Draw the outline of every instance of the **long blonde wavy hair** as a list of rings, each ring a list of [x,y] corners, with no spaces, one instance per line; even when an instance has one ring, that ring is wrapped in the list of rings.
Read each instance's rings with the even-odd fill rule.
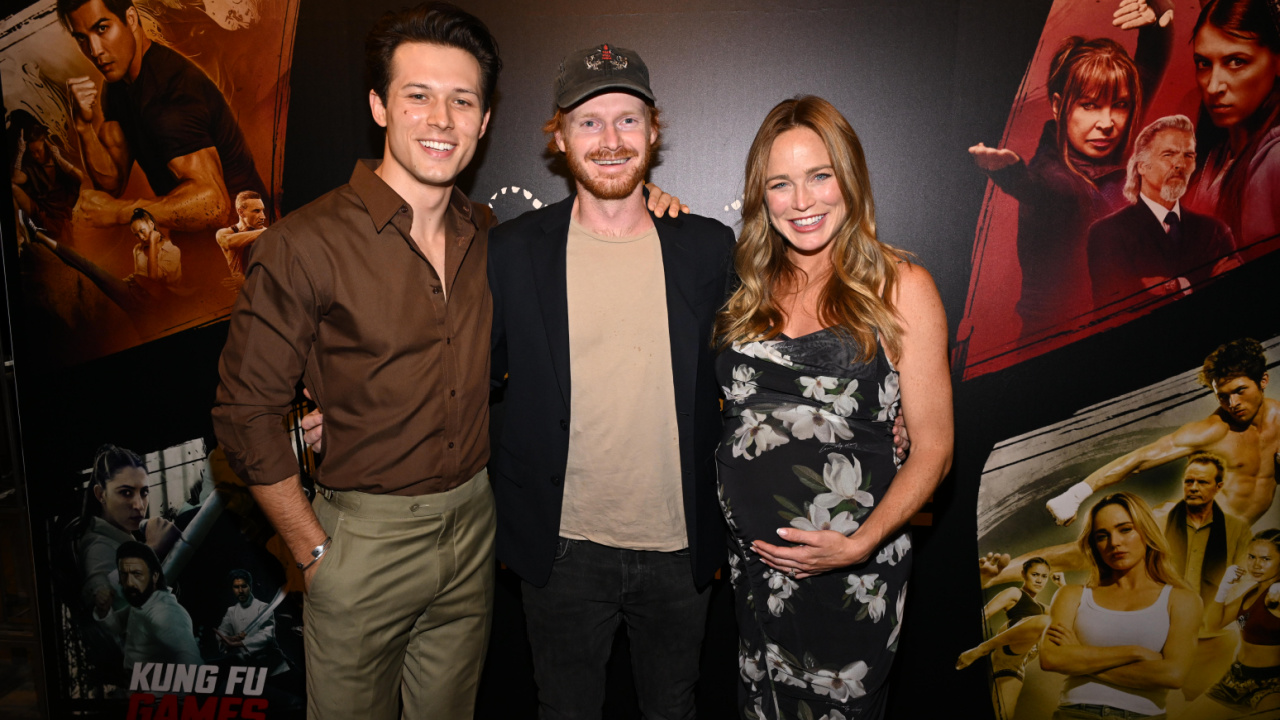
[[[826,146],[846,208],[846,215],[831,241],[832,271],[819,296],[818,321],[858,342],[862,363],[874,357],[879,342],[896,358],[901,349],[901,326],[891,299],[898,277],[898,264],[906,254],[876,239],[875,211],[863,149],[851,125],[827,100],[814,96],[801,96],[781,102],[770,111],[754,139],[746,162],[742,232],[733,255],[740,284],[716,319],[715,340],[721,349],[735,342],[766,340],[780,335],[785,319],[777,299],[779,290],[794,287],[800,273],[787,254],[786,241],[770,223],[765,199],[768,162],[775,139],[788,130],[805,127],[818,135]]]
[[[1146,549],[1144,562],[1148,576],[1160,584],[1167,584],[1186,589],[1190,589],[1170,560],[1170,550],[1164,534],[1146,502],[1137,496],[1127,492],[1117,492],[1103,497],[1092,507],[1077,539],[1077,545],[1081,552],[1088,560],[1090,571],[1089,588],[1112,582],[1115,572],[1104,561],[1091,537],[1096,527],[1096,518],[1100,510],[1109,505],[1118,505],[1127,512],[1144,541]]]

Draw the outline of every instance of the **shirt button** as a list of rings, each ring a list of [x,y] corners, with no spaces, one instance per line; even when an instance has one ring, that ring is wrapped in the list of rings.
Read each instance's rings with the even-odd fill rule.
[[[446,344],[449,345],[451,344],[451,338],[446,338]]]
[[[448,444],[448,448],[452,449],[456,445],[452,442],[449,442]]]
[[[411,505],[409,509],[412,511],[410,512],[416,512],[419,508],[420,506],[416,503]]]
[[[561,484],[561,480],[560,476],[556,475],[552,476],[550,480],[553,485],[558,486]]]
[[[401,207],[399,210],[400,215],[401,214],[408,214],[409,210],[405,207]]]
[[[567,431],[569,427],[567,420],[563,419],[560,420],[560,425],[562,429]]]
[[[439,287],[433,287],[432,290],[433,294],[440,294],[441,292],[441,288]]]
[[[450,397],[452,397],[456,396],[456,390],[451,390],[450,393]]]

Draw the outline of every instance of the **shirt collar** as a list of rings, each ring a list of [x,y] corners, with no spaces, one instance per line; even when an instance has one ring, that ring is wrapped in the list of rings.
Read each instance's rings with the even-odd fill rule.
[[[1168,213],[1172,212],[1181,220],[1180,200],[1176,202],[1172,210],[1166,208],[1162,205],[1148,198],[1145,194],[1140,192],[1139,195],[1141,199],[1153,213],[1159,221],[1163,224]]]
[[[363,159],[356,162],[349,184],[366,208],[379,234],[400,211],[411,216],[412,209],[405,200],[380,177],[374,171],[381,162],[374,159]],[[461,190],[454,186],[449,200],[450,220],[460,227],[470,224],[473,228],[478,227],[472,209],[471,202]]]

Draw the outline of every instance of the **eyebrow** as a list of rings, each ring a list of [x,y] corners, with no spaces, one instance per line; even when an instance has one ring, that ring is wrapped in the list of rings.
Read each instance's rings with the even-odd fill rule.
[[[826,165],[818,166],[805,170],[804,175],[807,176],[822,170],[834,170],[833,165],[829,164]],[[766,178],[766,183],[771,182],[777,179],[789,179],[789,176],[785,174],[779,174]]]
[[[401,89],[406,90],[413,89],[432,90],[434,87],[426,83],[416,82],[408,82],[403,85]],[[468,94],[478,96],[478,90],[465,87],[457,87],[452,90],[452,92]]]

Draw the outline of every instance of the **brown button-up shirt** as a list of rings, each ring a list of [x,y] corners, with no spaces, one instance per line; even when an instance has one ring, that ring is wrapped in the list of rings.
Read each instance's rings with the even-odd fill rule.
[[[412,208],[364,162],[357,163],[349,183],[282,219],[256,239],[242,292],[231,315],[228,339],[219,363],[220,379],[213,416],[216,434],[235,472],[251,484],[273,484],[298,473],[298,465],[282,420],[293,402],[300,377],[324,412],[324,457],[317,480],[328,488],[400,495],[434,494],[460,485],[484,467],[489,457],[488,410],[492,301],[487,282],[487,234],[494,221],[489,208],[471,202],[455,187],[446,214],[445,284],[411,238]]]

